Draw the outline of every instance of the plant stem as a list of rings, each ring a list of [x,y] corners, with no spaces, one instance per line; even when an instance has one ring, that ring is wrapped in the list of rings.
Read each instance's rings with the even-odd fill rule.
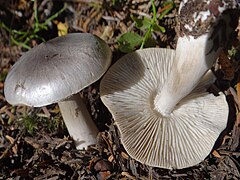
[[[153,16],[151,20],[151,25],[149,26],[147,31],[144,35],[143,40],[141,44],[140,49],[143,49],[145,44],[147,40],[150,36],[153,28],[153,24],[155,24],[157,20],[156,13],[156,8],[154,4],[154,0],[151,0],[151,1]]]

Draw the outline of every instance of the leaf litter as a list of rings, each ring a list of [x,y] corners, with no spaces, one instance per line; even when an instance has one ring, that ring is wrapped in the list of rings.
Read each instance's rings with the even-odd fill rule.
[[[87,150],[79,151],[75,150],[73,141],[68,135],[57,105],[53,105],[41,108],[32,108],[21,106],[11,106],[5,100],[3,91],[5,78],[8,71],[15,62],[26,49],[15,45],[11,45],[9,33],[0,28],[0,41],[1,54],[0,65],[0,179],[116,179],[129,180],[144,179],[240,179],[240,147],[239,142],[240,132],[239,99],[240,101],[239,44],[240,35],[236,35],[236,42],[233,47],[237,52],[231,56],[223,54],[214,69],[218,79],[215,84],[218,89],[225,91],[228,96],[230,110],[232,114],[229,126],[223,134],[220,143],[215,146],[211,154],[197,166],[179,170],[167,170],[159,168],[153,168],[142,164],[129,157],[121,144],[120,137],[109,112],[99,99],[99,81],[84,89],[81,94],[85,101],[92,116],[100,131],[97,144],[92,146]],[[61,33],[72,32],[90,32],[103,38],[111,47],[113,51],[113,63],[124,54],[118,50],[117,39],[123,34],[131,31],[143,36],[145,32],[135,27],[135,23],[130,16],[152,18],[150,1],[142,0],[131,1],[127,0],[106,1],[98,0],[72,0],[66,2],[67,6],[63,13],[48,25],[48,29],[38,34],[48,40]],[[7,25],[13,29],[25,30],[29,28],[29,22],[33,22],[33,3],[29,3],[25,0],[0,2],[0,16]],[[166,33],[153,32],[153,38],[156,42],[157,47],[176,48],[176,18],[177,8],[173,8],[158,22],[166,29]],[[37,2],[39,21],[43,21],[62,8],[65,4],[60,1],[45,1]],[[162,12],[165,8],[160,1],[156,1],[157,12]],[[39,43],[39,39],[31,39],[31,46]],[[176,7],[178,7],[179,1],[175,0]]]

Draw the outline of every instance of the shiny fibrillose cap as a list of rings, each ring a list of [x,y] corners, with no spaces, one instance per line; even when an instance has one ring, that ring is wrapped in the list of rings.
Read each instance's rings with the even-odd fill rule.
[[[87,148],[90,144],[95,144],[98,130],[93,122],[83,101],[78,93],[84,88],[96,81],[102,76],[111,64],[112,54],[110,47],[101,39],[89,33],[75,33],[55,38],[47,42],[42,43],[25,53],[13,66],[7,76],[4,87],[4,91],[6,99],[11,105],[24,105],[36,107],[40,107],[54,103],[58,103],[61,112],[69,133],[72,138],[74,139],[77,149]]]
[[[29,106],[39,107],[58,102],[72,95],[77,93],[100,78],[105,73],[111,62],[111,50],[105,42],[99,38],[91,34],[85,33],[73,33],[65,36],[58,37],[47,42],[42,43],[23,54],[20,58],[14,65],[8,74],[5,83],[4,90],[6,99],[9,103],[14,105],[21,104]]]

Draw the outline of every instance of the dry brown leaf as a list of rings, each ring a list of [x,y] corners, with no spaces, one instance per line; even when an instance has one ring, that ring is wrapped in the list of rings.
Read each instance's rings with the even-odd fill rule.
[[[136,180],[136,177],[135,177],[131,175],[127,172],[122,172],[121,174],[122,176],[126,176],[128,179],[132,180]]]
[[[236,151],[239,145],[240,141],[239,139],[240,135],[240,127],[239,129],[240,121],[240,115],[238,112],[237,118],[234,125],[232,132],[232,143],[230,147],[231,152],[232,151]]]
[[[0,94],[0,99],[4,101],[5,101],[5,100],[4,96]]]
[[[99,172],[98,175],[98,179],[104,180],[108,179],[108,178],[111,174],[111,172],[109,171],[105,171],[103,172]]]
[[[4,86],[2,82],[0,82],[0,89],[3,89]]]
[[[8,110],[8,106],[4,105],[6,106],[3,106],[0,110],[1,113],[6,113],[9,117],[10,120],[14,120],[15,118],[15,116],[11,113],[12,112]]]
[[[234,76],[235,70],[230,60],[226,54],[224,54],[226,53],[222,51],[220,54],[218,61],[218,62],[221,67],[221,69],[224,75],[224,79],[228,80],[232,80]]]
[[[240,40],[240,18],[239,21],[238,25],[236,29],[238,33],[237,36],[238,40]]]
[[[236,86],[237,93],[238,101],[240,98],[240,82],[238,82]],[[239,108],[240,108],[240,107],[239,106]]]
[[[240,108],[240,104],[238,95],[234,88],[230,87],[229,90],[234,99],[235,102],[238,107],[239,108]]]
[[[213,156],[217,158],[221,158],[221,155],[215,150],[212,151]]]
[[[103,32],[101,36],[100,35],[101,39],[102,39],[106,41],[112,38],[114,34],[113,29],[113,27],[109,25],[105,27]]]
[[[36,142],[33,138],[27,137],[24,138],[24,139],[26,143],[27,143],[36,149],[39,149],[41,147],[40,143]]]
[[[124,152],[121,152],[121,156],[125,159],[129,159],[129,155]]]
[[[88,32],[88,28],[89,30],[88,26],[93,20],[95,16],[97,16],[99,14],[99,10],[95,11],[93,11],[88,19],[84,22],[83,27],[82,27],[84,32]]]
[[[48,118],[52,117],[51,116],[51,115],[48,109],[44,106],[43,108],[42,106],[42,109],[44,113],[47,117]]]
[[[111,154],[108,158],[108,161],[111,162],[114,160],[113,154],[112,156]]]
[[[5,136],[8,141],[12,144],[14,143],[15,139],[8,135]],[[12,152],[15,154],[17,154],[18,151],[16,143],[12,148]]]
[[[28,8],[29,8],[30,5],[28,1],[27,3],[27,0],[19,0],[18,7],[19,10],[24,10]]]

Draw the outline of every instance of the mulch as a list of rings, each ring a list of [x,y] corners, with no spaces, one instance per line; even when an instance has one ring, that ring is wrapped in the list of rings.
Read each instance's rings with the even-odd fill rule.
[[[0,68],[0,179],[92,179],[120,179],[124,180],[149,179],[240,179],[240,117],[238,113],[240,106],[240,93],[239,52],[230,59],[223,53],[218,63],[215,70],[218,78],[214,86],[226,93],[229,104],[230,112],[228,127],[221,135],[213,150],[205,160],[198,165],[180,170],[169,170],[150,167],[142,164],[129,157],[121,143],[119,134],[110,113],[100,100],[99,93],[99,81],[84,89],[81,94],[85,100],[93,119],[100,131],[98,135],[98,143],[85,150],[77,151],[71,138],[67,132],[57,105],[53,105],[40,108],[34,108],[22,106],[11,106],[5,101],[3,89],[5,77],[11,67],[26,49],[22,47],[11,44],[9,32],[1,27],[0,32],[0,47],[1,51]],[[87,32],[97,35],[106,41],[113,51],[113,63],[125,54],[118,50],[117,38],[122,34],[131,31],[141,34],[145,33],[135,27],[130,15],[141,16],[151,16],[151,3],[147,0],[67,0],[65,11],[50,23],[47,30],[41,31],[38,35],[48,40],[58,35],[60,27],[64,27],[69,32]],[[33,7],[35,3],[25,0],[11,0],[7,1],[0,1],[0,20],[13,29],[28,31],[32,28],[34,17]],[[179,1],[175,0],[176,7],[162,19],[159,23],[166,28],[166,33],[153,32],[157,47],[176,48],[176,18]],[[64,1],[54,1],[44,0],[37,2],[39,21],[43,21],[61,9],[64,5]],[[40,39],[32,39],[29,43],[30,47],[40,43]],[[157,1],[156,6],[159,13],[163,7],[163,2]],[[238,43],[240,36],[236,32],[235,47],[239,51]]]

